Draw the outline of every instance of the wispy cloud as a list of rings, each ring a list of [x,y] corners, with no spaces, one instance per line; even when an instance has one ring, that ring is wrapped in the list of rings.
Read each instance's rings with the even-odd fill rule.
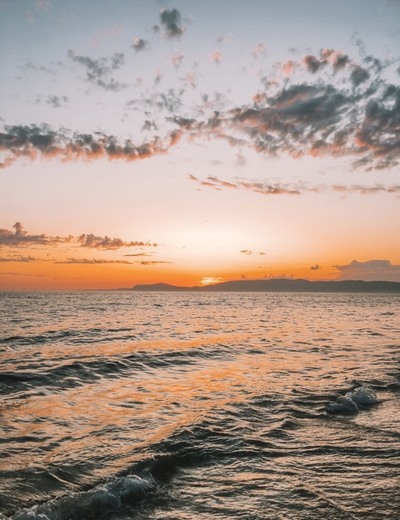
[[[35,245],[46,245],[46,246],[69,242],[72,240],[72,237],[58,237],[48,236],[44,234],[32,235],[25,230],[20,222],[16,222],[13,227],[15,231],[4,229],[0,229],[0,246],[19,247]]]
[[[69,102],[69,98],[66,96],[61,96],[51,95],[47,97],[46,102],[48,104],[54,108],[59,108],[63,106]]]
[[[7,126],[0,135],[0,151],[6,152],[2,167],[9,166],[18,157],[59,157],[65,160],[122,159],[129,161],[164,153],[184,135],[191,139],[223,139],[234,147],[248,147],[258,153],[276,157],[285,155],[295,158],[310,156],[348,157],[354,166],[369,169],[391,169],[400,163],[400,86],[390,80],[398,63],[380,60],[365,54],[358,64],[345,54],[333,49],[322,49],[318,55],[309,54],[300,59],[275,65],[270,75],[260,78],[261,86],[246,104],[233,107],[220,92],[213,97],[203,93],[200,104],[186,106],[183,87],[141,96],[126,103],[125,108],[141,112],[147,121],[157,120],[157,126],[142,126],[148,132],[153,132],[153,138],[141,144],[134,144],[131,139],[120,140],[113,136],[99,133],[83,134],[52,130],[47,126]],[[69,57],[85,68],[87,81],[111,90],[120,86],[111,79],[112,72],[120,68],[124,61],[124,55],[118,52],[108,58],[94,59],[69,51]],[[173,34],[181,32],[175,27],[178,19],[174,9],[165,11],[163,26]],[[264,193],[296,192],[285,186],[253,187],[247,189],[261,189]],[[182,62],[183,55],[179,51],[172,57],[177,69]],[[196,78],[186,76],[179,81],[196,87]],[[51,101],[56,108],[64,100],[56,98]],[[213,57],[218,63],[223,56],[218,54]],[[163,136],[158,135],[158,128],[163,129]]]
[[[157,247],[156,243],[145,242],[141,241],[124,241],[119,238],[111,238],[107,236],[102,237],[100,236],[96,236],[93,234],[82,234],[77,238],[77,242],[83,247],[95,249],[113,250],[122,248],[131,247]]]
[[[383,75],[383,71],[394,65],[390,62],[384,62],[370,56],[364,57],[361,64],[356,64],[347,56],[337,51],[323,49],[318,57],[309,55],[298,62],[292,61],[284,67],[285,75],[291,74],[284,82],[282,77],[272,77],[263,83],[263,89],[254,95],[252,104],[241,106],[225,111],[219,111],[202,121],[176,117],[174,122],[193,136],[205,136],[225,139],[232,145],[248,146],[260,153],[276,156],[284,154],[297,158],[308,155],[316,156],[351,157],[355,166],[379,169],[394,167],[399,164],[400,152],[400,86],[389,82]]]
[[[240,253],[248,256],[255,255],[259,255],[263,256],[267,253],[259,251],[256,252],[252,250],[246,249],[244,249],[240,251]]]
[[[289,185],[282,184],[275,182],[258,182],[244,181],[230,182],[222,180],[214,176],[208,176],[206,180],[201,180],[192,175],[189,175],[189,179],[196,182],[202,186],[218,189],[226,188],[231,189],[244,189],[264,195],[299,195],[301,192],[301,188],[296,187],[292,187]]]
[[[135,262],[140,264],[142,265],[147,266],[148,266],[160,264],[172,264],[173,262],[168,261],[164,261],[160,260],[162,261],[141,261]]]
[[[385,185],[381,184],[367,185],[353,185],[336,184],[332,185],[320,184],[313,185],[309,183],[301,182],[297,183],[287,184],[275,181],[244,181],[246,180],[230,181],[222,180],[215,176],[209,176],[205,179],[200,179],[191,174],[187,177],[201,186],[220,190],[224,188],[231,189],[245,189],[263,195],[300,195],[306,193],[317,193],[333,191],[345,195],[349,194],[372,195],[380,193],[396,194],[400,194],[400,185]]]
[[[115,53],[111,56],[94,59],[87,56],[78,55],[72,50],[68,50],[68,58],[84,67],[86,74],[86,80],[90,83],[109,91],[119,91],[127,87],[129,85],[118,82],[111,76],[113,72],[121,68],[124,63],[125,58],[123,53]]]
[[[25,273],[8,271],[2,271],[4,272],[0,272],[0,278],[7,278],[11,276],[20,277],[41,277],[45,276],[41,274]]]
[[[368,281],[378,280],[381,281],[400,281],[400,265],[394,265],[388,260],[384,259],[382,260],[370,260],[365,262],[361,262],[354,260],[349,264],[345,265],[339,265],[335,266],[339,272],[338,279],[343,280],[356,280],[360,279]]]
[[[157,136],[150,141],[135,145],[130,139],[120,142],[115,136],[98,133],[90,134],[70,133],[64,129],[57,132],[46,125],[39,126],[33,125],[31,126],[6,126],[4,132],[0,132],[0,151],[6,154],[0,167],[7,167],[20,157],[25,157],[32,160],[38,158],[59,158],[66,161],[73,160],[97,160],[105,158],[111,160],[121,159],[127,161],[132,161],[166,153],[169,147],[177,143],[181,135],[181,131],[174,130],[169,133],[166,138],[161,139]]]
[[[41,261],[37,258],[30,256],[14,256],[12,257],[0,257],[0,263],[29,263]]]
[[[82,264],[91,265],[114,264],[130,264],[133,263],[128,261],[122,260],[111,260],[101,259],[73,258],[67,258],[66,260],[54,261],[55,264]]]
[[[83,234],[76,237],[71,235],[65,236],[50,236],[45,234],[33,235],[29,234],[23,227],[21,223],[17,222],[13,227],[14,231],[4,229],[0,229],[0,246],[15,247],[21,247],[37,245],[38,246],[45,246],[63,244],[75,245],[83,248],[103,250],[115,250],[124,248],[141,247],[157,247],[157,243],[146,242],[142,241],[126,241],[120,238],[111,238],[107,236],[97,236],[93,234]],[[18,258],[24,258],[29,259],[32,257],[15,257]]]

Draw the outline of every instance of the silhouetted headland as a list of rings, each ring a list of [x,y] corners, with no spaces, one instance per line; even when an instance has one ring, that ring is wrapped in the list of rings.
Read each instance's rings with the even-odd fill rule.
[[[164,283],[137,285],[127,290],[140,291],[167,292],[186,292],[190,291],[203,292],[317,292],[363,293],[400,293],[400,282],[351,280],[347,281],[310,281],[303,279],[282,279],[250,280],[240,280],[223,282],[211,285],[187,287],[183,286],[177,286]]]

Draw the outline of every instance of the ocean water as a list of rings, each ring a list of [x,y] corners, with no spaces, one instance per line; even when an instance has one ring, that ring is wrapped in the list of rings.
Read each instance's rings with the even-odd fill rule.
[[[289,519],[398,519],[400,511],[400,296],[380,294],[178,293],[80,292],[72,293],[0,293],[0,518],[18,520],[151,519],[155,520],[258,519],[284,520]],[[358,413],[333,415],[327,412],[328,405],[356,387],[368,385],[377,395],[378,403],[359,407]]]

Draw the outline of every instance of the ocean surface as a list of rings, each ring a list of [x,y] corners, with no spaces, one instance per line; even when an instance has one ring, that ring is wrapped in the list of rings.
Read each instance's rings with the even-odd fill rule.
[[[154,520],[262,519],[281,520],[399,519],[400,510],[400,294],[196,293],[77,292],[73,293],[0,293],[0,519],[26,520],[143,519]],[[360,407],[356,413],[329,414],[326,407],[357,387],[368,385],[376,393],[379,403]]]

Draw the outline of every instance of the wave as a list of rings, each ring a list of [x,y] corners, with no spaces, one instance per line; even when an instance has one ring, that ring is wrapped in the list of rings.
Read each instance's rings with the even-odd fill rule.
[[[347,393],[343,396],[338,396],[335,402],[329,403],[326,409],[329,414],[354,415],[358,413],[362,409],[379,403],[375,390],[370,385],[362,385]]]
[[[120,513],[138,506],[140,502],[145,496],[156,488],[155,482],[150,476],[147,480],[136,475],[130,475],[117,478],[107,483],[101,484],[87,491],[73,493],[69,495],[54,499],[43,504],[35,506],[27,510],[19,512],[10,518],[10,520],[95,520],[103,518],[112,513]]]
[[[168,368],[175,370],[189,369],[193,365],[212,359],[226,358],[232,355],[231,350],[227,347],[219,344],[212,347],[208,346],[175,350],[137,350],[130,354],[104,358],[79,358],[72,361],[68,358],[57,358],[57,365],[48,360],[41,362],[39,358],[34,361],[28,360],[24,363],[24,368],[18,371],[3,371],[0,375],[0,394],[8,394],[39,387],[49,388],[53,387],[65,389],[87,384],[103,378],[116,378],[128,376],[144,371],[150,373],[156,370]]]

